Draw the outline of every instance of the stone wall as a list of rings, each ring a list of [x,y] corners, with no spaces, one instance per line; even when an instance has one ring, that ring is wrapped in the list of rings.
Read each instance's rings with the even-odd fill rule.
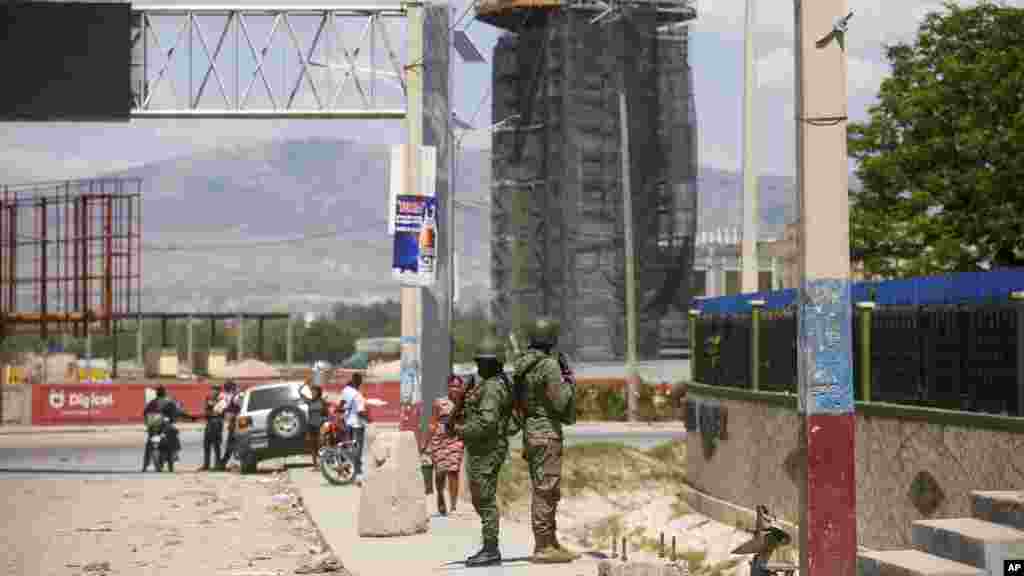
[[[861,546],[877,549],[911,547],[911,523],[924,517],[970,517],[969,491],[1024,489],[1024,419],[948,412],[920,408],[857,404],[856,454],[858,541]],[[797,481],[804,461],[797,447],[798,418],[794,396],[730,390],[726,398],[705,386],[690,385],[686,411],[688,434],[687,480],[695,488],[712,496],[750,508],[762,503],[793,524],[799,518]]]

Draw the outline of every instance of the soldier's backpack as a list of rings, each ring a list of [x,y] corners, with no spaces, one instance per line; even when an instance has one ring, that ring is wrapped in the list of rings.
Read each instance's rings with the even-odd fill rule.
[[[558,353],[556,358],[560,369],[563,386],[568,385],[571,391],[569,403],[563,411],[557,413],[557,417],[562,424],[571,425],[576,423],[576,384],[574,374],[566,359],[562,353]],[[516,372],[514,384],[514,399],[521,414],[525,414],[527,395],[526,377],[546,356],[542,356],[528,365],[525,369]]]

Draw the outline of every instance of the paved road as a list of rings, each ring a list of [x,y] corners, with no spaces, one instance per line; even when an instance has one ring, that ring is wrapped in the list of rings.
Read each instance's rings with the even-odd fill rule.
[[[72,441],[43,447],[0,447],[0,473],[39,474],[137,474],[141,467],[144,437],[141,430],[137,436],[122,433],[112,440],[91,438],[86,435],[74,436]],[[602,430],[590,425],[585,425],[577,429],[567,428],[567,444],[571,445],[583,442],[619,442],[642,449],[646,449],[670,440],[685,438],[685,431],[677,429]],[[202,464],[202,432],[197,430],[182,432],[183,451],[178,466],[180,470],[194,470]]]

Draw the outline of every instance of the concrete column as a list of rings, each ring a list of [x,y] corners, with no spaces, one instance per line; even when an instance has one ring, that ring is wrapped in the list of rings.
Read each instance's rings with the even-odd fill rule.
[[[807,460],[799,483],[799,543],[801,576],[853,576],[856,572],[857,533],[854,435],[855,422],[851,359],[851,314],[849,254],[846,62],[843,38],[828,37],[836,20],[847,15],[847,0],[819,0],[811,3],[798,0],[795,5],[797,104],[797,168],[800,205],[800,251],[801,287],[799,315],[798,378],[799,441]]]
[[[143,323],[140,318],[138,323],[136,335],[136,352],[139,365],[144,371],[145,369],[144,344]]]
[[[290,370],[293,363],[293,342],[294,320],[290,314],[287,320],[286,337],[286,364]]]
[[[236,348],[237,352],[237,361],[241,361],[244,357],[244,316],[239,313],[238,320],[238,324]]]
[[[718,297],[718,286],[717,269],[714,246],[712,244],[709,251],[708,262],[706,273],[706,293],[708,297]]]
[[[92,334],[91,329],[87,326],[85,335],[86,337],[86,348],[85,352],[87,361],[91,361],[93,357],[92,354]],[[88,373],[90,375],[89,380],[91,382],[91,376],[92,372],[90,366]]]
[[[186,337],[187,361],[190,372],[194,374],[195,372],[193,341],[193,320],[192,316],[187,317]]]

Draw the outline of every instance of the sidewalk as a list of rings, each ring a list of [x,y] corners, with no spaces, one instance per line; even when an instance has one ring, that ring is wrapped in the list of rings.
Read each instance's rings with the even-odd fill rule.
[[[458,513],[444,517],[436,515],[435,496],[424,496],[431,516],[429,531],[420,535],[386,538],[364,538],[359,536],[357,525],[361,489],[355,486],[331,486],[323,479],[318,470],[311,468],[289,469],[290,477],[313,521],[327,544],[349,571],[356,576],[396,575],[413,576],[437,574],[470,575],[534,574],[556,576],[592,576],[597,574],[598,559],[585,555],[574,563],[557,565],[535,565],[527,561],[533,550],[533,539],[530,527],[501,519],[501,547],[504,563],[500,566],[470,569],[464,566],[464,559],[479,550],[481,543],[480,522],[469,502],[461,501]]]

